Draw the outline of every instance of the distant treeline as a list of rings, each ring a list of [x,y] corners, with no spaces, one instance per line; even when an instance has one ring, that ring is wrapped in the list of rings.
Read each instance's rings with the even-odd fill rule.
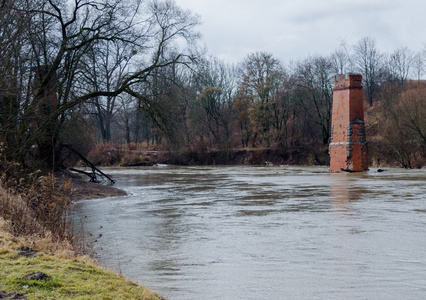
[[[389,53],[380,53],[373,38],[365,37],[354,45],[342,44],[334,53],[307,57],[299,61],[282,62],[267,52],[252,53],[242,61],[232,65],[208,55],[200,44],[200,37],[196,30],[199,20],[189,12],[182,10],[172,1],[135,2],[120,0],[95,2],[90,0],[73,2],[7,0],[1,2],[0,19],[0,130],[1,158],[29,168],[54,169],[71,163],[69,146],[86,156],[102,143],[136,144],[138,149],[147,149],[206,152],[211,150],[225,151],[254,148],[275,150],[284,157],[297,153],[305,157],[313,157],[311,163],[327,163],[326,154],[330,136],[333,75],[357,72],[363,75],[367,133],[373,165],[392,164],[408,167],[422,167],[426,162],[426,85],[422,80],[425,70],[425,55],[402,47]]]

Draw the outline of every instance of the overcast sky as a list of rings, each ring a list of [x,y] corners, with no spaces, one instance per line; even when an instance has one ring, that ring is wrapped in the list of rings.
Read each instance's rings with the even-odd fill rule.
[[[367,36],[375,39],[379,49],[385,52],[390,52],[400,47],[407,47],[414,51],[423,49],[426,39],[426,0],[421,0],[174,0],[181,8],[190,10],[201,17],[202,24],[199,29],[210,54],[218,57],[227,62],[239,62],[248,54],[258,51],[264,51],[269,52],[286,63],[292,60],[302,59],[315,54],[330,54],[338,48],[341,40],[345,40],[348,45],[352,45],[363,37]]]

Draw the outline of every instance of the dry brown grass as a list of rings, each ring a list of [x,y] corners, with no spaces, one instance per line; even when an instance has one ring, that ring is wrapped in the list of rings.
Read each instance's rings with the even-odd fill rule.
[[[0,148],[0,287],[8,293],[17,292],[24,294],[30,299],[164,299],[142,286],[128,280],[121,276],[100,267],[98,263],[87,254],[89,249],[82,239],[78,239],[73,236],[70,211],[71,207],[71,201],[69,195],[72,191],[73,187],[70,179],[66,178],[57,179],[52,175],[43,175],[38,171],[27,175],[18,164],[9,164],[4,158]],[[36,272],[45,272],[50,279],[42,282],[25,280],[25,275]],[[38,253],[34,256],[19,255],[22,246],[29,247]]]
[[[4,218],[0,217],[0,245],[3,249],[14,249],[17,247],[26,246],[40,252],[52,254],[59,258],[68,259],[72,259],[78,256],[76,249],[75,244],[67,240],[59,240],[53,237],[51,231],[46,231],[41,234],[33,234],[29,235],[25,234],[17,235],[11,234],[14,230],[14,226],[10,220],[6,221]],[[91,263],[96,263],[89,255],[82,255],[78,258]]]
[[[62,258],[70,258],[88,253],[86,245],[82,246],[72,234],[70,221],[67,215],[70,207],[68,200],[64,195],[56,199],[55,196],[47,197],[45,192],[38,194],[33,191],[29,191],[27,199],[26,195],[12,193],[0,186],[0,228],[3,232],[7,232],[17,240],[21,244],[43,252],[54,254]],[[43,178],[42,182],[47,179]]]
[[[60,240],[68,239],[69,233],[67,213],[71,207],[71,201],[69,197],[65,196],[66,192],[72,188],[69,182],[56,186],[57,181],[53,175],[41,176],[36,172],[29,175],[27,179],[20,179],[16,186],[7,185],[8,188],[0,187],[0,197],[0,216],[11,222],[11,229],[14,235],[28,235],[39,234],[45,232],[51,232],[53,236]]]
[[[86,241],[73,234],[72,201],[73,194],[75,194],[73,179],[64,175],[57,179],[54,174],[42,174],[41,170],[29,174],[18,164],[8,162],[4,156],[0,144],[0,216],[2,220],[2,227],[7,229],[10,234],[19,239],[25,244],[42,251],[55,253],[61,257],[72,257],[78,255],[84,255],[92,252]]]
[[[28,175],[19,164],[7,162],[4,157],[0,157],[0,211],[1,227],[17,239],[23,244],[46,252],[55,253],[63,257],[72,257],[76,255],[76,249],[78,244],[72,233],[70,211],[72,203],[69,195],[72,189],[71,180],[57,180],[52,174],[42,175],[39,170]]]
[[[120,148],[118,144],[110,143],[100,143],[90,151],[88,155],[88,159],[95,165],[100,166],[106,166],[117,165],[121,161]]]
[[[161,151],[158,146],[147,146],[144,144],[137,144],[133,143],[127,144],[117,144],[109,142],[110,143],[102,143],[98,145],[90,151],[88,158],[92,163],[98,166],[126,166],[132,164],[143,163],[141,164],[151,165],[155,163],[158,159],[157,154],[152,153],[156,151]]]

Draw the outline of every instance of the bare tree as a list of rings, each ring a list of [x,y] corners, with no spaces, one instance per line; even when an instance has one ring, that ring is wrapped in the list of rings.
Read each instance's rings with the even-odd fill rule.
[[[330,135],[332,99],[332,83],[330,79],[334,73],[331,59],[323,56],[316,56],[297,63],[294,69],[294,74],[296,87],[293,92],[297,102],[301,106],[308,117],[310,119],[320,126],[320,130],[323,144],[325,145],[328,143]]]
[[[18,132],[18,147],[15,152],[18,160],[23,161],[34,145],[38,145],[38,156],[44,159],[46,165],[54,166],[60,141],[58,139],[61,126],[70,116],[76,107],[92,99],[113,99],[126,92],[142,102],[150,100],[138,91],[138,86],[148,81],[156,70],[170,65],[183,64],[190,64],[195,57],[194,52],[198,35],[194,30],[199,20],[189,12],[181,10],[171,1],[153,1],[148,4],[137,1],[116,0],[112,1],[79,0],[67,1],[53,0],[27,1],[15,1],[10,10],[16,15],[24,15],[28,21],[25,33],[30,51],[27,73],[23,77],[32,87],[32,93],[27,95],[21,102],[20,108],[21,120]],[[105,52],[107,45],[112,47],[118,43],[125,45],[134,55],[128,58],[128,68],[120,69],[122,73],[114,84],[103,84],[110,82],[108,72],[97,74],[97,84],[87,85],[84,63],[97,46]],[[36,81],[31,79],[31,74],[35,74]]]
[[[386,107],[386,111],[389,115],[382,124],[383,128],[382,133],[389,147],[396,154],[398,159],[402,166],[406,168],[421,167],[426,163],[426,92],[424,84],[420,82],[421,83],[407,84],[406,90],[399,94],[396,100],[392,102]]]
[[[408,78],[410,74],[410,70],[412,69],[414,58],[413,52],[406,47],[402,47],[394,51],[390,56],[388,60],[388,71],[391,77],[390,79],[397,82],[400,86],[404,86],[404,84]]]
[[[356,71],[362,74],[365,90],[367,94],[368,101],[370,105],[373,105],[373,100],[377,91],[380,81],[381,70],[383,65],[383,60],[384,56],[379,51],[377,48],[376,42],[374,39],[367,37],[363,37],[354,47],[354,52],[353,56],[354,66]]]
[[[412,67],[413,76],[416,80],[420,81],[423,76],[425,69],[425,65],[423,52],[418,52],[414,54],[413,59],[413,69]]]
[[[131,45],[119,41],[112,43],[106,43],[101,41],[86,53],[86,58],[83,62],[86,66],[82,74],[82,78],[88,93],[91,89],[100,90],[114,90],[118,88],[122,82],[126,73],[129,69],[129,63],[136,54],[136,52]],[[111,125],[113,118],[117,113],[123,101],[119,100],[120,96],[100,96],[92,98],[88,102],[88,107],[89,111],[93,116],[96,123],[100,131],[103,142],[111,140]]]
[[[285,73],[283,65],[269,53],[263,52],[257,52],[250,55],[245,59],[240,67],[241,77],[240,100],[245,99],[248,101],[248,116],[254,129],[253,143],[259,134],[268,147],[270,144],[270,140],[271,128],[275,122],[274,121],[275,110],[277,107],[275,101],[285,78]]]
[[[335,74],[344,74],[352,72],[353,67],[349,51],[348,52],[347,46],[345,41],[341,41],[339,48],[335,50],[331,57],[332,62]]]
[[[235,70],[232,66],[227,65],[215,57],[210,57],[199,62],[193,76],[193,80],[196,91],[196,108],[194,112],[197,114],[197,119],[202,127],[207,128],[207,134],[212,134],[213,141],[216,145],[225,144],[226,148],[229,149],[230,139],[229,141],[233,112],[232,103],[237,84],[237,78]],[[205,134],[205,130],[201,130],[200,134]]]

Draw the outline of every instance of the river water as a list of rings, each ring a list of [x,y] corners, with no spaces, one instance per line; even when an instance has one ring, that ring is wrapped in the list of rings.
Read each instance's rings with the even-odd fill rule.
[[[326,168],[282,167],[161,167],[106,170],[117,180],[116,186],[129,192],[128,196],[78,202],[75,209],[76,225],[83,224],[84,231],[92,234],[91,241],[102,234],[93,245],[102,263],[170,299],[426,299],[426,170],[412,170],[390,169],[386,172],[379,172],[375,169],[365,173],[328,174]]]

